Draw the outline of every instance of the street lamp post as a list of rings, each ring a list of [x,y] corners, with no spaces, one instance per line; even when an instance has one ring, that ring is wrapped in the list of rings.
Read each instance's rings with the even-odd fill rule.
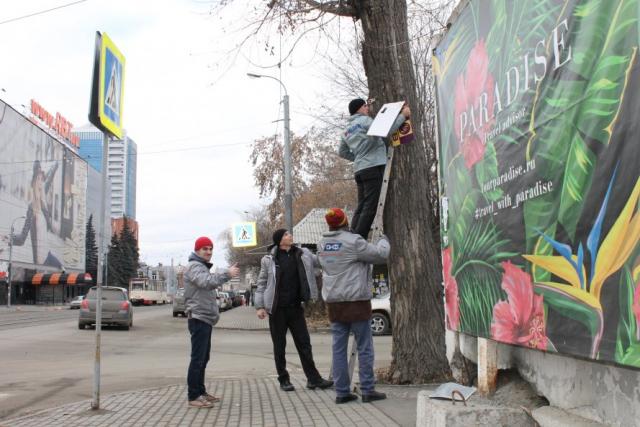
[[[7,307],[9,308],[11,305],[11,296],[12,272],[13,268],[12,267],[12,254],[14,233],[14,229],[15,221],[26,218],[26,216],[21,216],[16,218],[12,221],[10,229],[9,244],[9,253],[8,274],[7,297]]]
[[[285,180],[285,218],[286,228],[293,233],[292,196],[292,163],[291,154],[290,131],[289,102],[289,97],[285,85],[277,78],[272,76],[249,73],[247,73],[248,76],[254,78],[269,78],[277,81],[281,86],[285,93],[283,98],[284,110],[284,158]]]

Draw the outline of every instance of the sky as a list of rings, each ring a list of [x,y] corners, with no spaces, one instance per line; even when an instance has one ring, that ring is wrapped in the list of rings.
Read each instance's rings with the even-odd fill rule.
[[[22,113],[32,98],[54,115],[59,112],[78,128],[87,122],[96,31],[106,32],[126,58],[123,122],[128,134],[138,145],[137,214],[141,260],[149,264],[184,264],[196,238],[205,234],[217,242],[220,234],[234,223],[245,219],[245,212],[267,202],[260,199],[253,180],[249,156],[251,141],[282,130],[281,88],[277,81],[269,79],[249,79],[246,72],[269,75],[282,79],[290,97],[292,132],[302,133],[314,124],[313,109],[328,91],[326,62],[320,56],[329,48],[316,40],[303,39],[280,69],[272,66],[278,62],[280,47],[276,41],[273,52],[251,39],[239,53],[234,47],[246,37],[247,12],[254,5],[264,5],[262,0],[239,0],[219,13],[211,14],[209,1],[189,0],[32,0],[28,1],[4,0],[0,12],[0,97]],[[226,264],[223,245],[215,245],[214,263],[223,268]],[[11,19],[70,4],[75,4],[28,18],[7,22]]]

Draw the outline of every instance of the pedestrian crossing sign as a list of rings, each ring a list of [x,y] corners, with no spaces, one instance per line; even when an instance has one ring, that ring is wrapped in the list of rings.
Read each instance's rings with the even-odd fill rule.
[[[125,58],[105,32],[101,36],[101,49],[99,67],[99,84],[98,115],[100,123],[106,130],[120,140],[123,134],[122,117],[124,85]]]
[[[255,222],[240,222],[232,225],[232,233],[233,237],[232,244],[233,247],[252,247],[257,245],[256,224]]]

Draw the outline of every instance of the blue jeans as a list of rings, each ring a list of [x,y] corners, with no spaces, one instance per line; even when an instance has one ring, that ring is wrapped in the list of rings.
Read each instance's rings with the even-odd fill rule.
[[[356,339],[358,355],[358,363],[360,383],[362,394],[367,394],[374,391],[375,383],[373,370],[374,358],[373,339],[369,320],[350,323],[332,322],[331,327],[333,342],[332,350],[333,352],[333,376],[335,383],[336,396],[341,397],[350,394],[350,390],[351,380],[349,376],[348,359],[348,344],[350,331],[354,333]]]
[[[206,389],[204,384],[205,372],[209,358],[211,347],[212,326],[200,320],[190,318],[188,321],[188,327],[191,337],[191,358],[188,370],[187,380],[188,386],[188,400],[191,401],[206,393]]]

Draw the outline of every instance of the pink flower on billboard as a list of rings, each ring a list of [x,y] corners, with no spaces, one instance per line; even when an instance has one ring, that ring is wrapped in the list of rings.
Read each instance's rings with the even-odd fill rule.
[[[442,252],[442,256],[444,276],[446,320],[448,329],[453,330],[457,330],[459,326],[460,311],[459,310],[459,303],[458,286],[456,280],[451,274],[452,264],[451,247],[449,247]]]
[[[454,128],[455,134],[460,144],[460,150],[465,162],[465,166],[469,169],[483,158],[485,150],[486,137],[494,123],[494,78],[489,72],[489,60],[484,40],[477,41],[470,53],[467,63],[465,73],[458,76],[455,87],[454,110]]]
[[[547,338],[545,330],[545,324],[543,302],[543,297],[534,293],[530,275],[508,261],[501,263],[504,271],[501,287],[507,293],[508,301],[500,301],[493,307],[493,321],[491,327],[491,336],[496,340],[543,350],[547,349]]]

